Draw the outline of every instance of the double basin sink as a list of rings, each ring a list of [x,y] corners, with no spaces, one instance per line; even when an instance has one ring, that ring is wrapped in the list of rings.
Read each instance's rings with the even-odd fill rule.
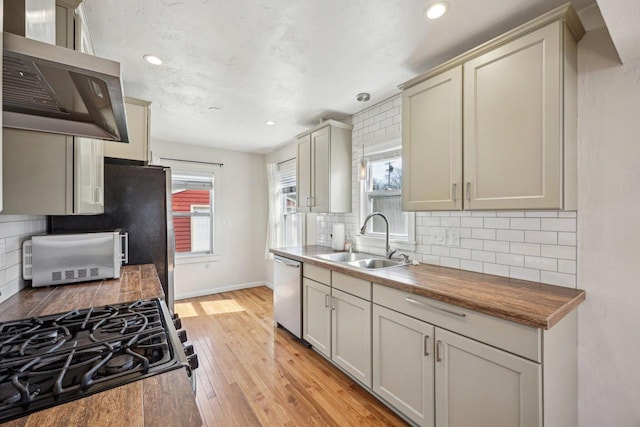
[[[338,252],[328,254],[316,255],[316,257],[321,259],[345,264],[354,267],[366,269],[378,269],[403,266],[408,265],[408,263],[402,260],[394,260],[365,253],[349,252]]]

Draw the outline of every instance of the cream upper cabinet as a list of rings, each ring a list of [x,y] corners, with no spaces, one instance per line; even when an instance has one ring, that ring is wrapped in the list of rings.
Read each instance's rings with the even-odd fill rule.
[[[351,212],[351,179],[352,175],[351,154],[351,132],[352,126],[330,120],[306,133],[298,136],[297,161],[298,212],[338,213]]]
[[[441,427],[484,426],[499,427],[542,427],[542,386],[541,365],[492,347],[436,327],[436,359],[435,370],[436,426]]]
[[[104,142],[105,147],[104,152],[105,157],[147,162],[149,161],[149,145],[150,123],[150,102],[134,98],[125,97],[125,108],[129,138],[129,143],[124,143],[109,141]]]
[[[403,210],[408,211],[437,210],[462,210],[462,66],[458,66],[450,70],[429,79],[404,91],[403,96],[402,126],[403,132]]]
[[[555,22],[474,59],[464,64],[464,166],[466,205],[467,209],[563,209],[563,155],[564,151],[563,124],[563,23]],[[576,117],[566,116],[567,121]],[[572,145],[576,141],[565,141]]]
[[[403,161],[406,166],[403,184],[403,209],[411,210],[577,209],[576,187],[577,71],[577,42],[585,32],[572,8],[565,5],[466,53],[403,85]],[[461,105],[456,103],[461,95]]]
[[[3,129],[3,167],[4,213],[13,214],[52,215],[97,214],[104,213],[103,186],[104,179],[102,141],[98,141],[61,135],[10,129]]]

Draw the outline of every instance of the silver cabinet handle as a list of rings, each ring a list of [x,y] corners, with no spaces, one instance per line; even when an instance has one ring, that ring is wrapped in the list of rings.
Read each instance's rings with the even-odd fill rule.
[[[306,197],[306,207],[310,207],[311,206],[310,203],[310,197]]]
[[[329,307],[329,295],[327,294],[325,294],[325,307]]]
[[[335,304],[336,299],[335,297],[331,297],[331,310],[335,310],[336,302]]]
[[[428,346],[429,340],[429,335],[425,335],[424,340],[424,356],[429,356]]]
[[[315,196],[314,198],[313,196],[309,198],[310,200],[310,205],[308,205],[312,207],[316,206],[315,200]]]
[[[465,192],[466,200],[470,202],[471,200],[471,182],[467,182],[466,185],[466,190]]]
[[[458,184],[454,183],[452,185],[452,198],[455,203],[457,200],[457,185]]]
[[[437,341],[436,342],[436,362],[440,362],[442,361],[441,352],[441,346],[442,342],[439,340]]]
[[[461,313],[450,310],[429,304],[420,302],[409,297],[405,297],[405,300],[410,303],[421,306],[429,308],[435,310],[447,313],[461,318],[465,318],[466,317],[466,313]]]

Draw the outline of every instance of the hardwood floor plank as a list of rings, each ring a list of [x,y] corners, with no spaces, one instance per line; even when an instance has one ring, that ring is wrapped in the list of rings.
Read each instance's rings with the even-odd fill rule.
[[[273,327],[272,291],[265,286],[178,301],[176,309],[198,354],[200,366],[197,372],[197,403],[206,426],[329,426],[366,425],[407,426],[405,422],[356,383],[313,350],[309,349],[283,329]]]

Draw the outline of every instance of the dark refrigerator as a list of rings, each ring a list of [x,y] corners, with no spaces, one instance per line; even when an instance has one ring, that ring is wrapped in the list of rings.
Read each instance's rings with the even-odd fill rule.
[[[104,176],[104,214],[87,216],[48,216],[48,233],[78,232],[119,229],[129,233],[129,265],[146,264],[154,263],[166,297],[167,304],[172,312],[174,303],[174,285],[173,281],[174,271],[175,246],[173,224],[171,213],[171,168],[158,166],[141,166],[105,163]]]

